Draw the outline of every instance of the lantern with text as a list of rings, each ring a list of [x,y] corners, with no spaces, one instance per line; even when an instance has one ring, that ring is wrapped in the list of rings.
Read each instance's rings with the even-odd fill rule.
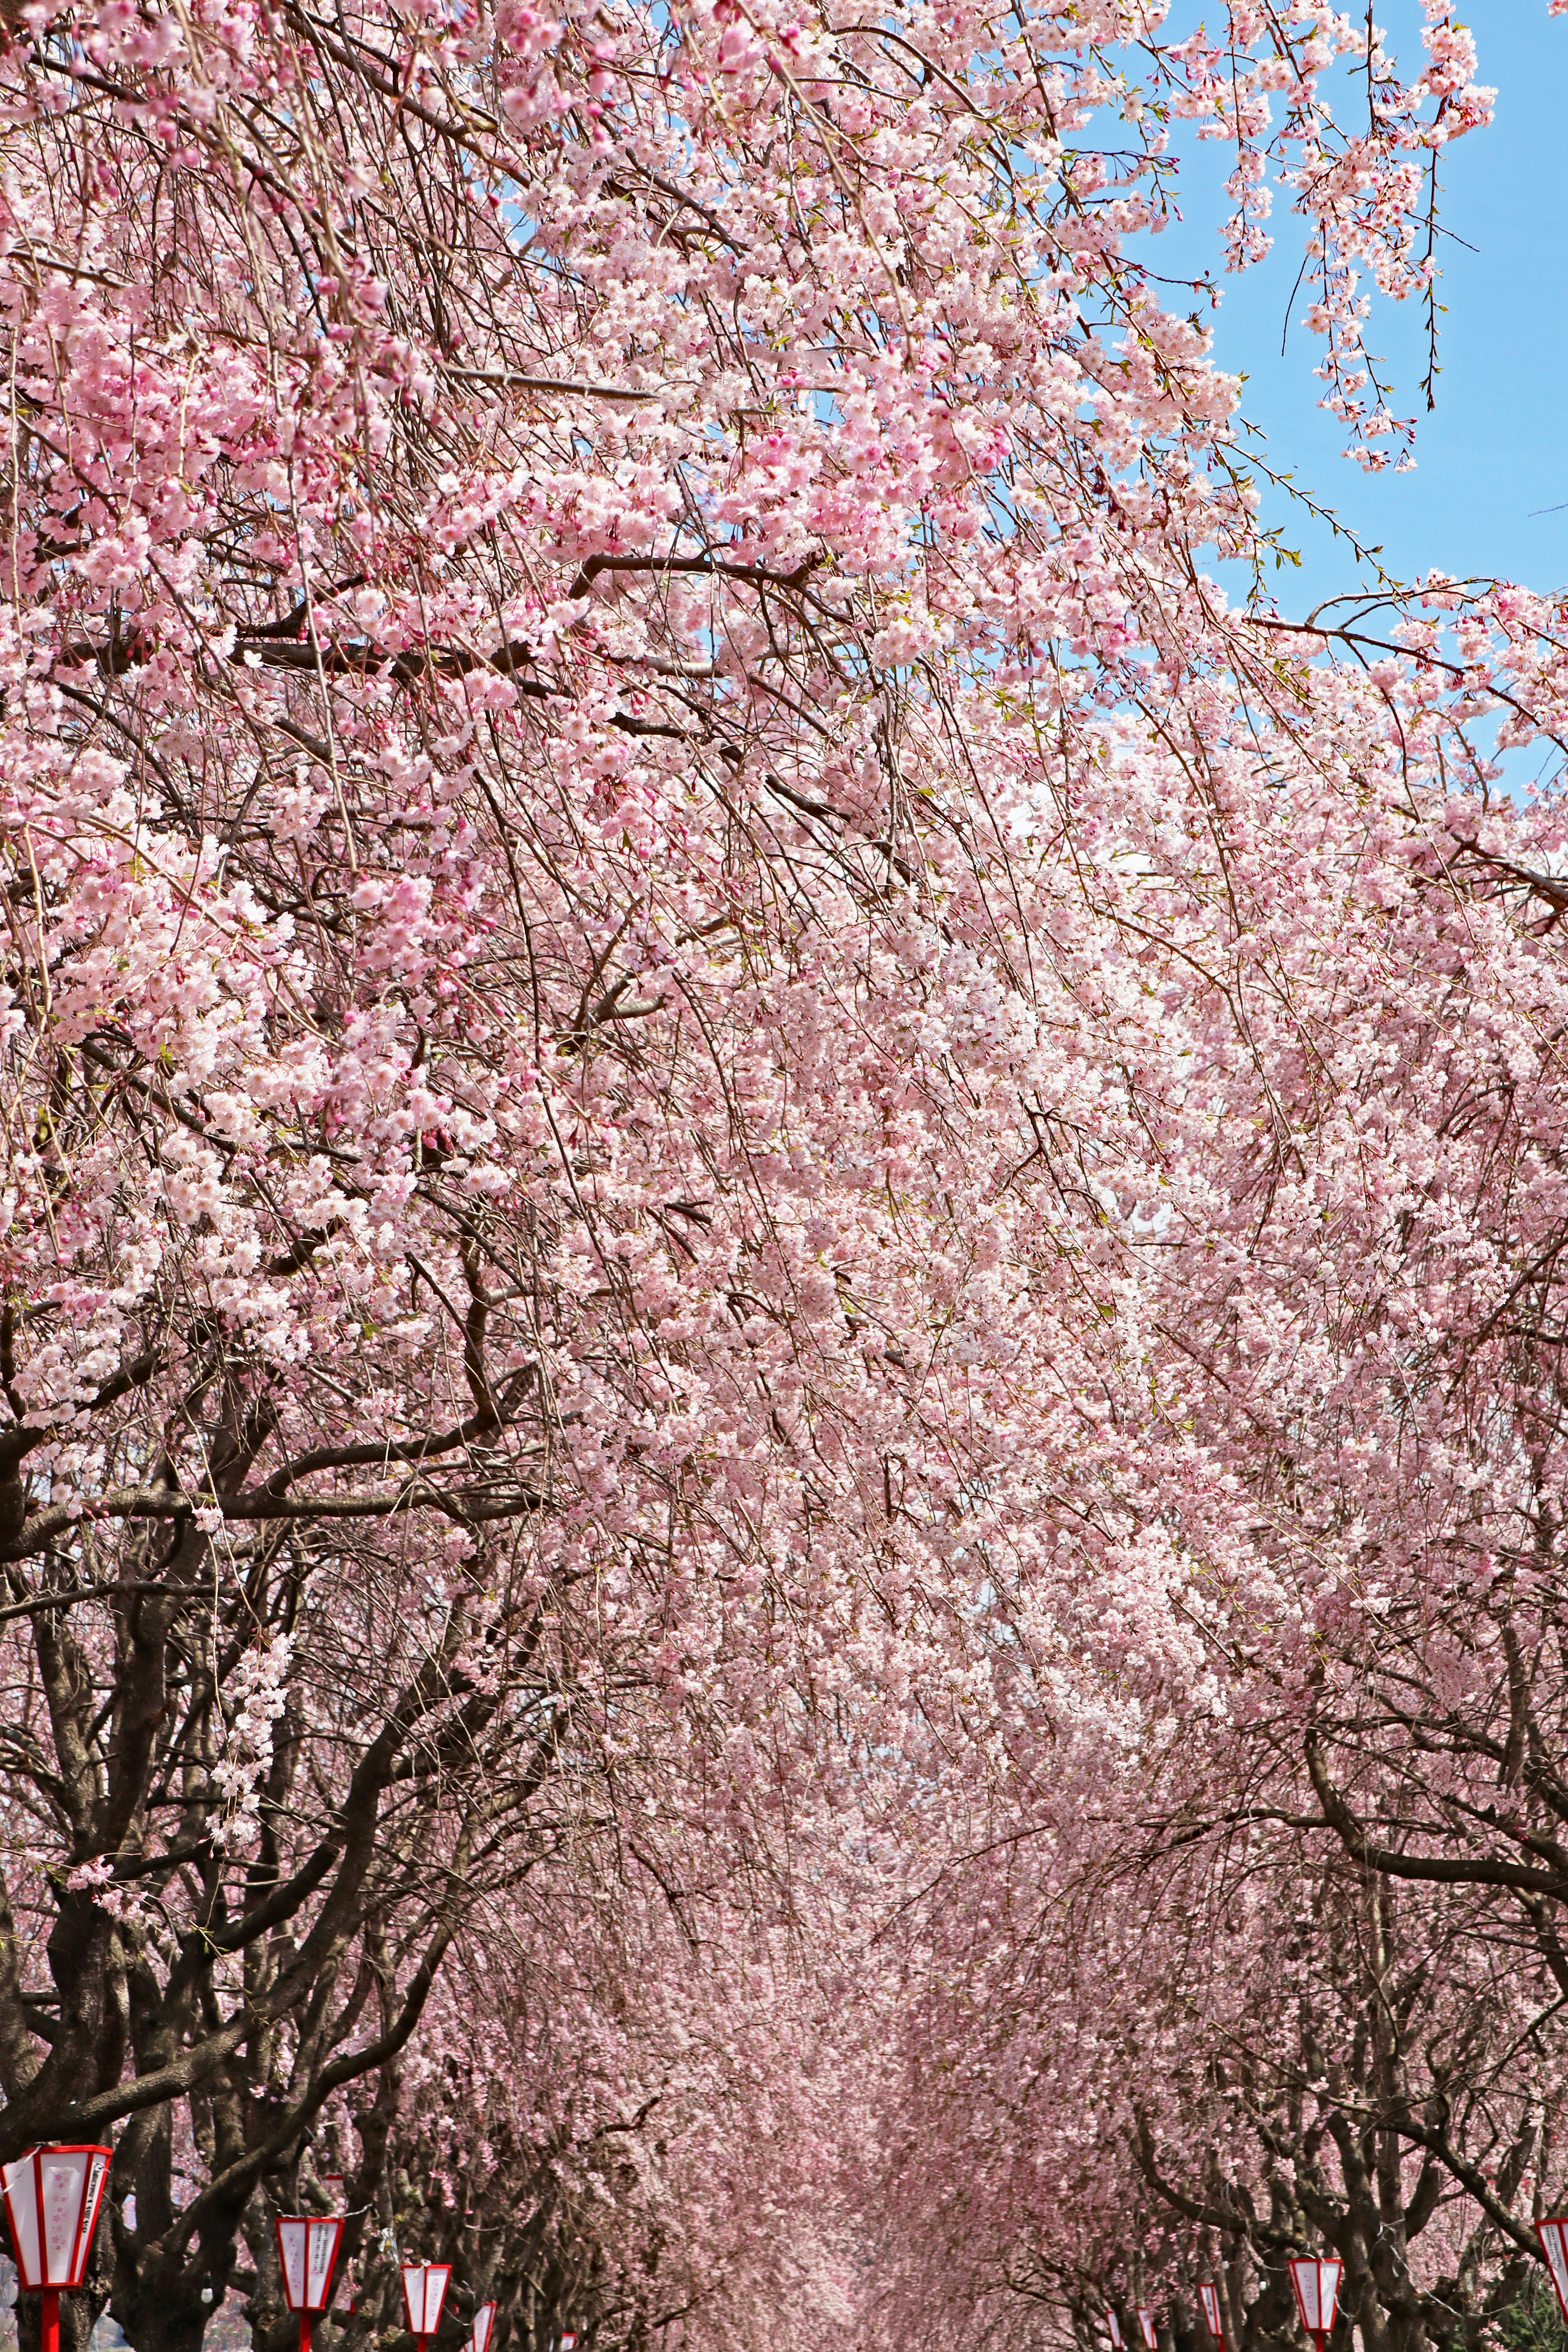
[[[1113,2352],[1125,2352],[1124,2340],[1118,2315],[1113,2309],[1108,2309],[1105,2315]]]
[[[1568,2322],[1568,2216],[1544,2218],[1537,2221],[1536,2226],[1558,2302],[1565,2322]]]
[[[1322,2352],[1334,2323],[1338,2292],[1343,2266],[1338,2257],[1291,2257],[1289,2266],[1299,2313],[1304,2330],[1314,2338],[1319,2352]]]
[[[498,2306],[493,2300],[479,2304],[474,2314],[471,2339],[471,2352],[489,2352]]]
[[[450,2263],[404,2264],[400,2267],[409,2328],[420,2347],[438,2330],[441,2311],[450,2277]]]
[[[309,2352],[312,2315],[328,2308],[344,2221],[341,2215],[319,2217],[286,2216],[277,2219],[276,2231],[287,2307],[299,2315],[300,2352]]]
[[[105,2146],[43,2146],[3,2168],[0,2178],[21,2286],[41,2294],[42,2352],[58,2352],[59,2294],[80,2287],[113,2152]]]
[[[563,2332],[559,2339],[559,2352],[576,2352],[578,2338],[574,2331]]]
[[[1217,2284],[1213,2282],[1200,2282],[1198,2291],[1206,2326],[1215,2344],[1220,2347],[1220,2352],[1225,2352],[1225,2340]]]
[[[1152,2308],[1140,2306],[1136,2308],[1135,2315],[1145,2352],[1157,2352],[1158,2343],[1157,2332]]]

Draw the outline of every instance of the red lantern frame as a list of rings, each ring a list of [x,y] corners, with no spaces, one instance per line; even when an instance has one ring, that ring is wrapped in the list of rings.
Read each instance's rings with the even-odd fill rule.
[[[1124,2340],[1118,2315],[1114,2309],[1107,2308],[1105,2315],[1113,2352],[1125,2352]]]
[[[300,2316],[300,2352],[310,2352],[311,2318],[330,2306],[345,2220],[342,2215],[314,2216],[279,2215],[274,2222],[286,2304]]]
[[[1564,2321],[1568,2324],[1568,2216],[1552,2216],[1540,2219],[1535,2225],[1542,2245],[1548,2271]]]
[[[488,2301],[478,2305],[475,2311],[470,2341],[471,2352],[489,2352],[498,2305],[494,2301]]]
[[[1226,2352],[1217,2282],[1203,2281],[1198,2284],[1198,2293],[1206,2326],[1213,2340],[1222,2352]]]
[[[420,2347],[438,2330],[441,2313],[451,2273],[451,2263],[404,2263],[400,2265],[405,2305],[410,2330]],[[417,2281],[417,2302],[415,2284]]]
[[[1322,2352],[1334,2324],[1339,2287],[1344,2265],[1337,2255],[1290,2257],[1289,2266],[1301,2325]]]
[[[1146,2352],[1158,2352],[1158,2336],[1152,2307],[1140,2306],[1135,2308],[1135,2315]]]
[[[26,2290],[41,2294],[42,2352],[58,2352],[59,2294],[80,2286],[103,2199],[113,2149],[99,2144],[55,2144],[37,2147],[0,2170],[0,2194],[5,2204],[20,2283]]]

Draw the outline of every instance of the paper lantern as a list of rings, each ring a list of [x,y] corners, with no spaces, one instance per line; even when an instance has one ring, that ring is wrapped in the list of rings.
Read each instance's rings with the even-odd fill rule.
[[[471,2352],[489,2352],[497,2308],[495,2301],[489,2301],[479,2305],[475,2311],[471,2339]]]
[[[334,2271],[344,2226],[343,2216],[281,2216],[275,2224],[286,2304],[299,2316],[300,2352],[309,2352],[312,2315],[325,2310],[331,2302]]]
[[[79,2287],[97,2221],[112,2152],[110,2147],[95,2146],[41,2146],[3,2168],[4,2196],[21,2284],[29,2291],[69,2291]]]
[[[0,2181],[20,2283],[25,2289],[41,2294],[42,2352],[58,2352],[58,2294],[80,2287],[111,2162],[112,2149],[98,2145],[40,2146],[0,2169]]]
[[[331,2298],[332,2278],[344,2224],[342,2216],[318,2217],[287,2216],[278,2218],[276,2228],[285,2298],[290,2311],[306,2315],[325,2310]]]
[[[450,2263],[404,2264],[400,2267],[409,2329],[420,2342],[437,2332],[441,2311],[450,2277]]]
[[[1289,2267],[1300,2315],[1304,2330],[1318,2339],[1320,2346],[1332,2329],[1343,2263],[1337,2256],[1290,2257]]]
[[[1564,2320],[1568,2323],[1568,2217],[1549,2217],[1538,2221],[1535,2226],[1542,2243],[1549,2272]]]

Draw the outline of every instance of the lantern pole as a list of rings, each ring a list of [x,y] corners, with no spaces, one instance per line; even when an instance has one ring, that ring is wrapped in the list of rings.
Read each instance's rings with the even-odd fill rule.
[[[41,2352],[59,2352],[59,2290],[50,2287],[43,2290],[41,2297]]]

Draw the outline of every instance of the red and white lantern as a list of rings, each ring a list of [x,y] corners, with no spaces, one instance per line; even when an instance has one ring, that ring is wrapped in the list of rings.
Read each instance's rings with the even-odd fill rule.
[[[559,2339],[559,2352],[575,2352],[578,2340],[576,2333],[573,2331],[566,2331],[562,2334]]]
[[[1335,2256],[1290,2257],[1289,2266],[1299,2313],[1304,2330],[1316,2340],[1321,2350],[1333,2326],[1339,2288],[1343,2267],[1342,2262]]]
[[[342,2215],[317,2216],[282,2216],[276,2221],[276,2232],[285,2298],[288,2307],[299,2315],[300,2352],[309,2352],[312,2315],[325,2311],[331,2301],[335,2268],[344,2226]]]
[[[1213,2341],[1225,2352],[1225,2340],[1217,2284],[1214,2282],[1199,2282],[1198,2292],[1206,2326]]]
[[[442,2309],[450,2277],[451,2265],[447,2263],[404,2264],[400,2268],[409,2329],[419,2344],[437,2332]]]
[[[1537,2221],[1536,2227],[1546,2260],[1547,2266],[1564,2321],[1568,2324],[1568,2217],[1547,2217]]]
[[[1117,2313],[1112,2309],[1108,2309],[1105,2315],[1110,2338],[1114,2352],[1125,2352],[1124,2339]]]
[[[25,2289],[42,2294],[42,2352],[58,2352],[58,2294],[80,2287],[101,2203],[113,2151],[97,2144],[39,2147],[0,2170],[0,2179],[20,2282]]]
[[[479,2304],[475,2312],[471,2337],[471,2352],[489,2352],[498,2305],[493,2300]]]

